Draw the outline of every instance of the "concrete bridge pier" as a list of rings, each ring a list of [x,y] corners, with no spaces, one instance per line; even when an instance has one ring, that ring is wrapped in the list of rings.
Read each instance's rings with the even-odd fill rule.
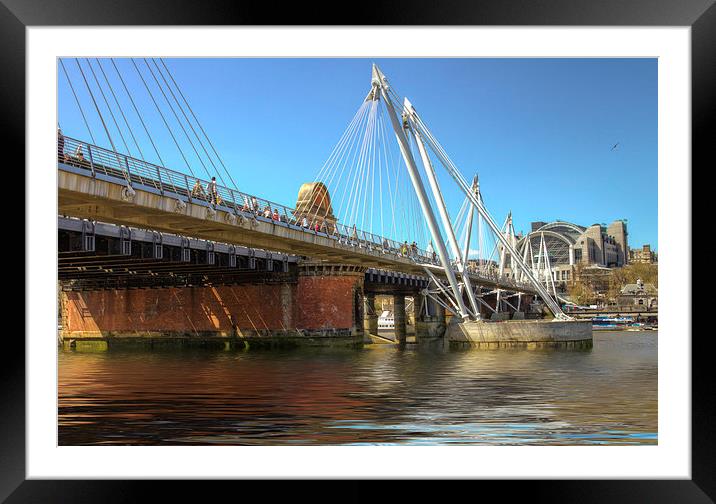
[[[446,316],[445,309],[440,305],[436,303],[434,303],[436,311],[436,315],[437,321],[438,322],[442,323],[444,325],[446,320]]]
[[[445,315],[444,308],[439,305],[429,298],[420,295],[421,301],[415,306],[422,306],[423,299],[426,305],[426,309],[421,313],[416,315],[415,329],[416,331],[416,343],[423,345],[430,344],[441,341],[445,333]]]
[[[379,316],[376,311],[375,304],[375,293],[364,293],[364,311],[363,328],[364,337],[363,339],[364,343],[371,343],[372,341],[371,336],[378,336],[378,320]]]
[[[395,294],[393,297],[393,306],[394,326],[395,338],[398,343],[402,345],[406,344],[406,337],[407,333],[406,326],[406,320],[405,297],[403,294]]]

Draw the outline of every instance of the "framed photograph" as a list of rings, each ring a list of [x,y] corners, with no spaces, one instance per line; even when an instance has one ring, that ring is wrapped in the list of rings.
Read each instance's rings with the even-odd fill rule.
[[[351,20],[314,20],[303,5],[271,10],[246,4],[180,2],[170,11],[158,3],[3,1],[0,11],[8,150],[25,140],[26,278],[25,339],[8,337],[5,377],[1,497],[9,502],[139,500],[147,487],[127,480],[398,479],[501,480],[521,480],[531,499],[588,502],[713,502],[713,412],[706,361],[713,345],[707,337],[693,337],[692,307],[699,308],[691,280],[692,167],[712,162],[708,123],[716,86],[716,8],[710,0],[651,5],[638,2],[472,3],[395,3]],[[353,483],[353,494],[368,496],[365,485]]]

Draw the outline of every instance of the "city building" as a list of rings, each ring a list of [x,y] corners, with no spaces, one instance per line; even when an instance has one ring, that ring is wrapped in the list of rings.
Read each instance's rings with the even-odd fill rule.
[[[568,280],[569,271],[577,264],[588,266],[601,266],[609,268],[625,266],[629,259],[627,220],[616,220],[608,226],[601,224],[594,224],[587,227],[564,221],[544,222],[532,222],[530,232],[518,241],[518,250],[524,255],[525,247],[529,247],[536,264],[539,259],[542,241],[545,243],[551,267],[559,273],[559,280]]]
[[[629,263],[656,264],[658,260],[657,253],[651,250],[650,245],[646,244],[647,245],[643,245],[641,249],[630,249],[629,254]]]
[[[617,305],[632,308],[643,308],[649,310],[658,308],[658,292],[656,287],[651,284],[645,284],[641,279],[637,279],[636,283],[625,285],[621,290],[621,292],[617,299]]]

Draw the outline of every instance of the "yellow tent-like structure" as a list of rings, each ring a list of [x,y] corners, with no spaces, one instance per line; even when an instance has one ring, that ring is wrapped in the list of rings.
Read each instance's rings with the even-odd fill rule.
[[[330,195],[327,187],[321,182],[303,183],[299,190],[294,215],[299,222],[305,217],[312,226],[318,220],[319,226],[331,224],[328,229],[331,231],[337,220],[333,213]]]

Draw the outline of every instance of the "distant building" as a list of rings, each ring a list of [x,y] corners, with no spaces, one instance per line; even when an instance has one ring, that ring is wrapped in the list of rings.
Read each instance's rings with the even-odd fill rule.
[[[531,223],[531,231],[535,231],[539,229],[541,227],[547,225],[547,222],[540,221],[536,221]]]
[[[564,221],[556,221],[548,223],[540,222],[532,222],[531,227],[532,231],[518,241],[518,249],[523,255],[528,239],[537,263],[541,243],[544,238],[551,266],[559,271],[563,270],[568,271],[575,265],[580,264],[587,266],[620,267],[628,263],[629,256],[627,224],[625,220],[616,220],[608,226],[597,224],[586,227]],[[559,273],[560,280],[570,275]]]
[[[630,249],[629,254],[629,262],[632,263],[653,264],[657,264],[657,256],[656,252],[652,251],[649,244],[645,244],[647,245],[643,245],[641,249]]]
[[[628,263],[628,258],[629,250],[627,238],[627,225],[625,220],[614,220],[607,228],[607,234],[616,246],[616,258],[615,265],[619,266],[623,266]],[[606,266],[611,266],[608,262]]]
[[[637,279],[636,283],[632,284],[628,284],[623,287],[617,301],[618,306],[653,309],[658,307],[658,290],[653,284],[645,284],[641,279]]]

